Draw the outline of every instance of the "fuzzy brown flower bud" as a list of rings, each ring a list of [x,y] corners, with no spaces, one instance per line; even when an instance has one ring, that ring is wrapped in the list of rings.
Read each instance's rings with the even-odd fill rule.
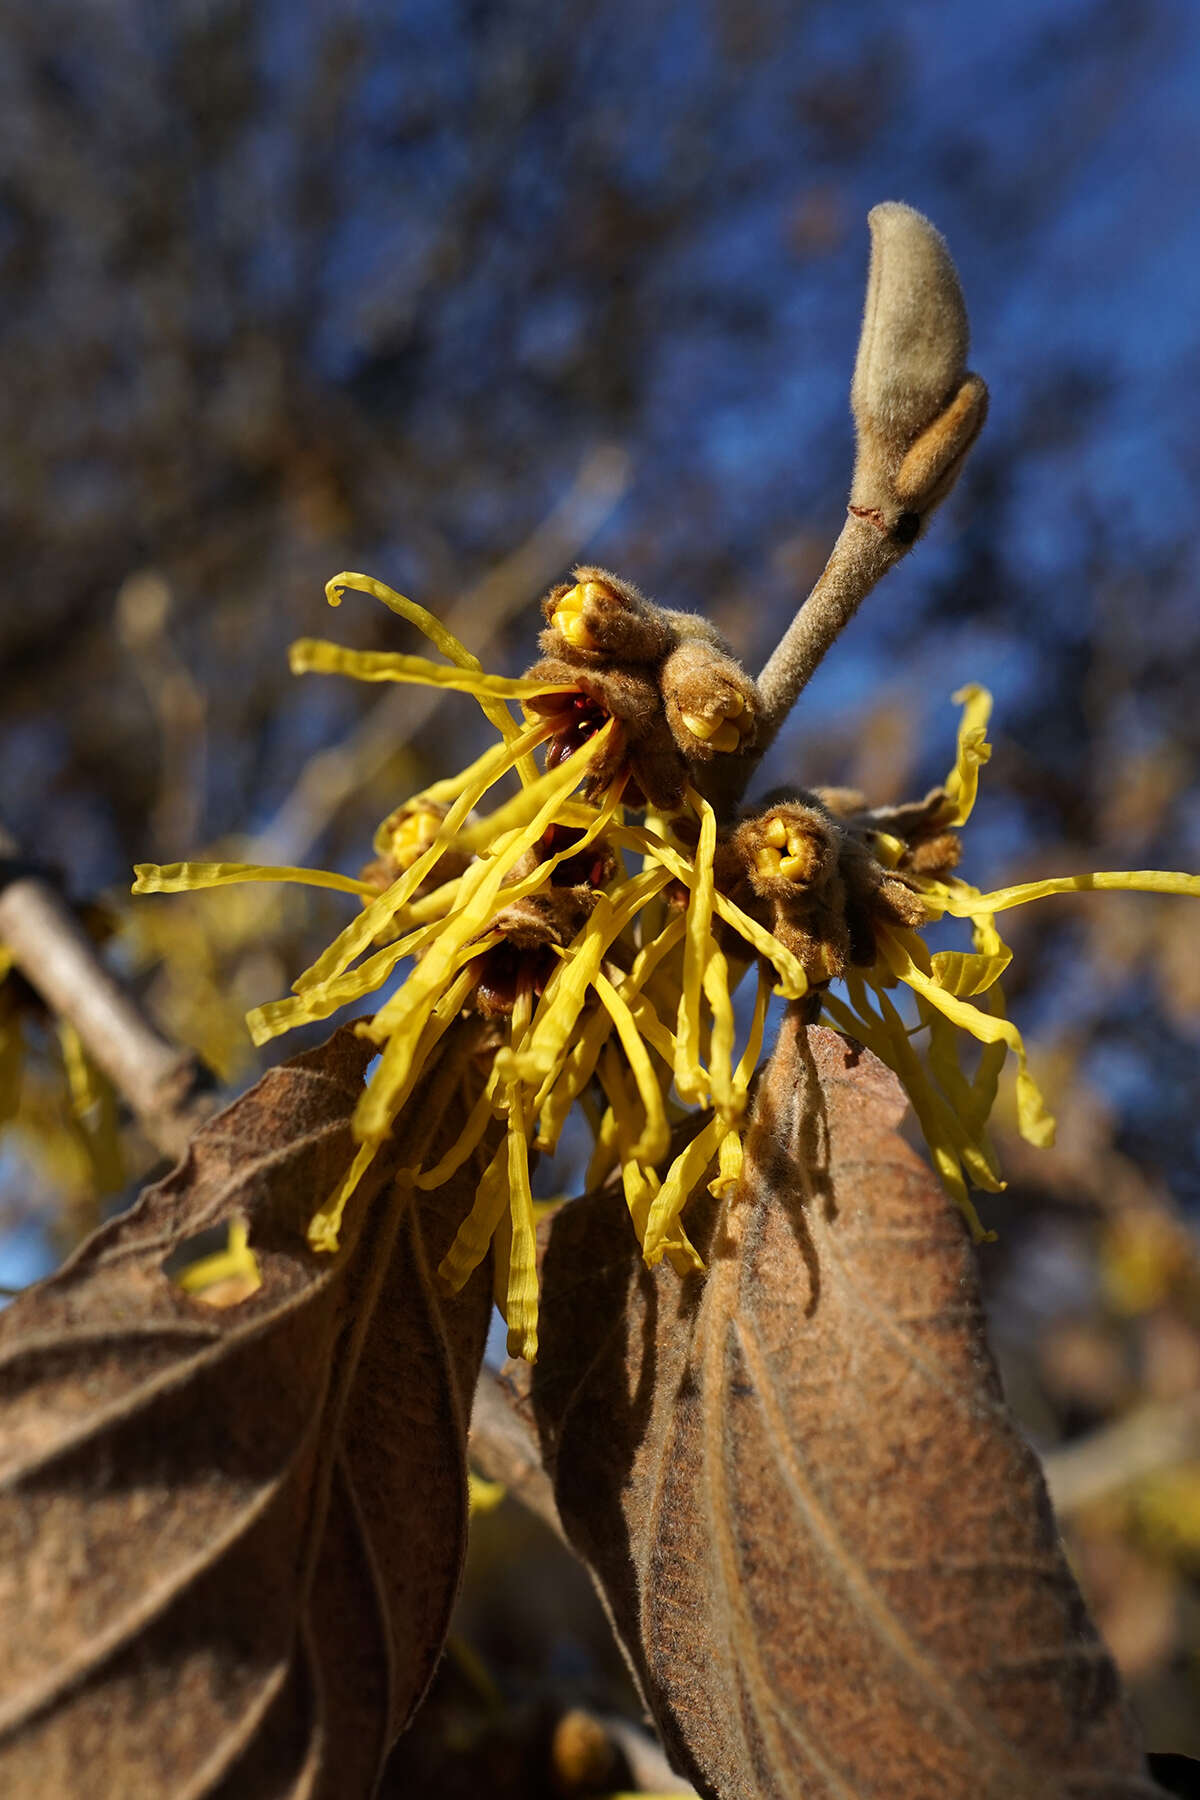
[[[539,641],[545,656],[527,673],[548,683],[574,683],[574,688],[531,700],[530,706],[553,723],[552,763],[571,754],[611,716],[622,727],[609,752],[594,767],[587,792],[603,792],[624,766],[632,779],[625,799],[672,813],[682,804],[686,787],[701,765],[753,748],[760,706],[757,690],[710,623],[697,615],[664,609],[645,599],[636,587],[605,570],[584,566],[574,570],[575,582],[556,585],[542,604],[548,624]]]
[[[980,377],[967,372],[968,320],[958,275],[943,238],[923,215],[901,203],[884,203],[869,213],[872,247],[863,324],[851,391],[851,402],[858,434],[858,450],[850,508],[905,544],[917,536],[927,515],[949,492],[987,415],[987,389]]]

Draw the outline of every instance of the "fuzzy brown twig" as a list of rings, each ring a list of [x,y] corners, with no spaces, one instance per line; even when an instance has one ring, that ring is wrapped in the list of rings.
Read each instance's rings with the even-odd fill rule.
[[[755,748],[761,756],[824,655],[866,596],[920,536],[931,513],[950,492],[987,415],[987,389],[981,378],[967,371],[968,319],[957,273],[943,238],[923,216],[901,203],[884,203],[869,214],[872,243],[863,322],[851,391],[857,443],[848,517],[824,571],[758,680],[763,705]]]
[[[795,701],[828,650],[868,594],[911,546],[881,531],[873,522],[850,512],[821,575],[764,668],[758,682],[763,708],[760,714],[757,747],[760,753],[769,746]]]
[[[190,1137],[215,1109],[209,1072],[195,1055],[176,1046],[160,1034],[102,962],[97,950],[52,882],[22,857],[16,841],[0,826],[0,941],[13,957],[14,964],[52,1012],[72,1023],[90,1057],[127,1101],[152,1144],[172,1160],[181,1155]]]

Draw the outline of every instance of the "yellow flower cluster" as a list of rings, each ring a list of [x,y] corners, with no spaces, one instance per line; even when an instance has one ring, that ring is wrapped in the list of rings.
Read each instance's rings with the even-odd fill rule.
[[[404,1106],[431,1052],[471,1000],[486,971],[487,954],[503,943],[502,916],[523,899],[548,892],[558,867],[598,842],[614,853],[615,872],[540,988],[519,984],[486,1085],[463,1132],[434,1169],[408,1171],[417,1188],[434,1190],[470,1159],[496,1116],[508,1126],[440,1273],[459,1288],[494,1246],[497,1302],[505,1315],[513,1354],[536,1355],[537,1289],[529,1149],[553,1150],[573,1105],[599,1091],[591,1178],[599,1180],[620,1164],[631,1213],[649,1263],[667,1256],[681,1270],[702,1265],[682,1226],[683,1206],[715,1155],[721,1192],[738,1177],[749,1082],[760,1055],[770,981],[762,977],[748,1041],[737,1061],[731,989],[755,954],[767,959],[788,999],[801,997],[808,984],[795,956],[713,886],[716,821],[711,805],[688,792],[700,837],[690,850],[661,818],[627,824],[619,776],[596,803],[575,798],[621,725],[612,718],[567,759],[539,774],[532,753],[553,734],[545,719],[519,725],[505,705],[571,689],[564,685],[490,675],[427,611],[365,576],[345,573],[327,586],[331,604],[349,587],[370,593],[425,632],[448,660],[358,652],[306,639],[293,647],[291,667],[368,679],[424,682],[474,695],[502,740],[468,768],[411,799],[405,811],[441,821],[399,843],[404,867],[380,894],[371,882],[321,870],[222,863],[138,865],[135,894],[162,893],[262,880],[307,883],[358,896],[363,909],[293,985],[293,994],[247,1015],[255,1043],[326,1016],[380,988],[403,961],[414,959],[412,973],[361,1030],[382,1052],[353,1119],[360,1150],[339,1188],[317,1209],[308,1231],[313,1248],[334,1251],[345,1206]],[[672,1086],[684,1102],[713,1107],[713,1117],[660,1175],[671,1146]],[[713,934],[718,918],[746,941],[745,957],[733,973]],[[493,787],[515,769],[520,790],[488,813],[478,810]],[[557,828],[567,841],[524,868]],[[460,872],[439,881],[438,866],[450,852]]]
[[[993,1235],[984,1232],[968,1195],[968,1186],[995,1193],[1005,1187],[987,1129],[1007,1055],[1015,1057],[1017,1119],[1020,1135],[1038,1148],[1053,1144],[1055,1125],[1030,1070],[1021,1033],[1007,1017],[999,981],[1013,955],[996,928],[996,914],[1047,896],[1090,890],[1134,890],[1200,896],[1200,876],[1151,870],[1094,873],[1044,879],[982,893],[962,880],[909,874],[932,923],[947,915],[970,922],[973,950],[930,953],[917,932],[892,926],[879,932],[880,960],[873,968],[846,974],[849,1005],[826,993],[823,1007],[830,1023],[859,1039],[897,1073],[906,1089],[940,1177],[965,1214],[977,1239]],[[944,822],[957,828],[969,819],[978,793],[979,770],[992,754],[985,735],[993,701],[986,689],[972,684],[953,697],[964,706],[955,765],[945,786],[952,810]],[[928,1034],[922,1056],[889,993],[899,983],[914,993],[921,1026]],[[984,1046],[970,1081],[960,1067],[961,1034],[965,1032]],[[885,863],[902,849],[881,834],[875,849]]]
[[[673,819],[647,808],[637,824],[627,817],[620,717],[597,718],[539,771],[533,753],[554,735],[553,707],[515,719],[509,706],[577,692],[572,682],[493,676],[427,611],[366,576],[342,573],[327,585],[331,605],[349,588],[372,595],[427,636],[445,660],[358,651],[307,639],[292,647],[292,669],[448,688],[475,697],[500,740],[468,768],[418,794],[380,830],[378,880],[300,868],[212,863],[138,866],[134,893],[170,892],[250,881],[296,882],[336,889],[361,900],[362,910],[293,985],[293,993],[247,1016],[257,1044],[365,998],[411,958],[411,973],[360,1030],[381,1052],[353,1119],[359,1150],[341,1185],[316,1210],[308,1231],[314,1249],[336,1251],[342,1215],[362,1175],[390,1133],[432,1052],[464,1010],[484,1010],[495,955],[507,956],[508,1003],[486,1005],[498,1035],[487,1081],[461,1134],[434,1167],[406,1171],[416,1189],[435,1190],[472,1157],[496,1120],[506,1127],[439,1273],[457,1290],[493,1248],[496,1300],[508,1324],[510,1353],[533,1359],[537,1348],[537,1280],[529,1150],[552,1151],[575,1104],[587,1115],[596,1141],[588,1179],[597,1183],[619,1168],[633,1224],[650,1265],[666,1256],[680,1272],[703,1266],[684,1228],[683,1208],[710,1168],[713,1193],[731,1192],[742,1168],[741,1134],[771,991],[796,1001],[817,979],[769,926],[734,902],[718,883],[718,818],[691,782]],[[948,914],[971,922],[973,950],[930,954],[917,932],[895,923],[878,926],[875,964],[846,971],[844,1000],[820,988],[826,1018],[868,1044],[904,1081],[943,1181],[980,1231],[966,1188],[1003,1186],[986,1130],[1005,1056],[1016,1056],[1019,1125],[1033,1143],[1049,1143],[1053,1128],[996,985],[1010,957],[993,923],[997,912],[1043,895],[1097,886],[1200,894],[1200,878],[1149,872],[1073,877],[982,894],[956,879],[904,872],[930,921]],[[942,823],[962,825],[975,801],[991,698],[978,687],[963,691],[964,717]],[[549,928],[535,953],[512,924],[522,906],[552,907],[556,882],[575,882],[591,850],[594,873],[577,886],[569,936]],[[775,875],[803,879],[806,849],[768,822],[764,842]],[[583,590],[564,595],[551,622],[574,648],[590,649]],[[751,964],[759,971],[747,1042],[738,1054],[732,993]],[[928,1041],[922,1056],[891,995],[899,982],[912,990]],[[906,845],[877,831],[869,847],[884,869],[899,863]],[[963,1030],[985,1046],[972,1077],[962,1072],[957,1048]],[[515,770],[516,794],[481,812],[493,787]],[[732,721],[713,727],[740,748],[743,735]],[[709,1110],[687,1139],[687,1108]],[[596,793],[598,769],[618,771]]]

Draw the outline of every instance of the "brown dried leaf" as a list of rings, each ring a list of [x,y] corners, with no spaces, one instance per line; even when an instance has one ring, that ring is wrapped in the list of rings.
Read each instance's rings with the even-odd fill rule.
[[[202,1130],[177,1169],[85,1244],[67,1265],[0,1316],[0,1792],[14,1800],[128,1800],[128,1796],[325,1797],[348,1800],[371,1793],[389,1746],[422,1695],[441,1649],[460,1574],[466,1534],[465,1430],[490,1315],[490,1272],[485,1266],[454,1300],[439,1293],[431,1276],[469,1201],[470,1169],[453,1188],[414,1202],[394,1179],[395,1169],[449,1141],[462,1118],[461,1089],[473,1038],[468,1025],[455,1028],[351,1207],[337,1257],[309,1253],[303,1227],[352,1156],[349,1121],[373,1047],[347,1031],[277,1069]],[[237,1214],[247,1219],[264,1285],[240,1305],[219,1310],[188,1297],[163,1274],[163,1262],[182,1241]]]
[[[828,1030],[806,1030],[790,1016],[758,1095],[743,1187],[727,1206],[692,1200],[687,1230],[706,1251],[709,1273],[686,1280],[641,1266],[619,1192],[593,1196],[558,1213],[544,1258],[543,1357],[532,1377],[534,1409],[566,1530],[597,1576],[671,1755],[704,1793],[725,1800],[1018,1800],[1153,1795],[1109,1656],[1097,1639],[1063,1556],[1036,1460],[1013,1428],[987,1347],[973,1260],[960,1219],[924,1165],[895,1133],[905,1103],[897,1082],[874,1058]]]

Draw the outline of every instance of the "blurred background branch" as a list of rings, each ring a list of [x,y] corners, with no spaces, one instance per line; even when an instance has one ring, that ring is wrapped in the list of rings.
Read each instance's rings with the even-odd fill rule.
[[[211,1077],[196,1057],[165,1039],[103,964],[91,939],[51,882],[22,860],[16,840],[0,825],[0,941],[15,966],[53,1014],[73,1025],[85,1050],[129,1104],[145,1134],[161,1153],[173,1160],[181,1155],[189,1138],[214,1108]]]

